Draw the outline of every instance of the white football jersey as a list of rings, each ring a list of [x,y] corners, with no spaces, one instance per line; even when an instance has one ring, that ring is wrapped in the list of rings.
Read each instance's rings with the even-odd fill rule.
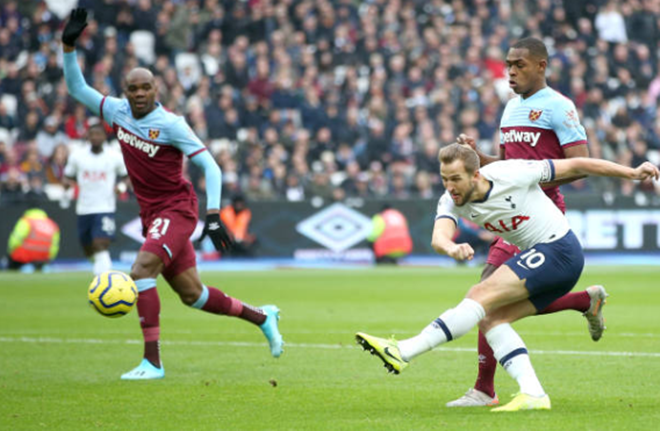
[[[91,151],[91,145],[74,152],[69,157],[64,173],[68,177],[75,177],[79,187],[79,194],[76,209],[78,215],[115,212],[116,207],[115,184],[118,176],[127,176],[127,171],[120,153],[106,148],[101,153],[96,154]]]
[[[507,242],[515,245],[523,251],[536,244],[552,242],[563,237],[570,229],[567,219],[552,201],[546,195],[539,186],[539,182],[548,182],[554,180],[554,166],[551,160],[508,160],[491,163],[480,169],[481,175],[491,182],[491,189],[482,201],[470,202],[460,207],[455,205],[449,193],[445,191],[438,203],[436,219],[447,217],[457,222],[460,217],[473,222],[498,235]]]

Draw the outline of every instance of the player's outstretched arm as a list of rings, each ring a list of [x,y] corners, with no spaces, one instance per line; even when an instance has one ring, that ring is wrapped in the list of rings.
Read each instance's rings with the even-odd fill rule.
[[[219,251],[227,251],[234,247],[234,240],[231,235],[221,221],[219,213],[221,188],[221,170],[213,158],[208,151],[205,150],[193,156],[190,160],[204,170],[207,195],[207,211],[204,229],[201,240],[208,235],[211,239],[215,247]]]
[[[589,157],[588,145],[577,145],[564,148],[565,159],[568,159],[580,157]],[[557,180],[543,184],[543,187],[546,188],[564,185],[580,179],[585,178],[585,176],[584,175],[580,176],[567,178],[557,181]]]
[[[87,24],[87,13],[85,9],[77,8],[71,12],[71,16],[64,29],[62,35],[62,39],[64,55],[64,62],[63,71],[69,94],[96,114],[100,115],[100,108],[103,95],[91,87],[87,85],[78,64],[75,49],[75,42],[82,33]]]
[[[474,257],[474,251],[470,245],[466,243],[459,244],[455,243],[452,239],[457,227],[455,222],[453,219],[446,217],[442,217],[437,219],[434,225],[432,240],[432,246],[435,251],[440,254],[445,254],[459,261],[470,260]]]
[[[641,181],[660,178],[660,172],[656,166],[649,162],[645,162],[636,168],[627,167],[610,161],[587,158],[574,158],[562,160],[552,160],[555,171],[554,179],[558,180],[584,175],[614,177]]]

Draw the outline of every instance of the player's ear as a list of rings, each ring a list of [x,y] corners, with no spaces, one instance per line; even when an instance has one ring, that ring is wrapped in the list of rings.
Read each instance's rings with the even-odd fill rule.
[[[545,72],[545,71],[547,68],[548,63],[547,59],[540,59],[538,63],[538,66],[541,71]]]

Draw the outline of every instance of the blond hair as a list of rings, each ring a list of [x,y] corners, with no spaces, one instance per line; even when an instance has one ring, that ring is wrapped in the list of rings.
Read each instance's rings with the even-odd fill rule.
[[[457,143],[453,143],[442,148],[439,152],[439,156],[438,158],[441,164],[449,164],[457,160],[463,161],[465,169],[468,173],[473,174],[479,169],[480,164],[479,157],[475,151],[467,145],[462,145]]]

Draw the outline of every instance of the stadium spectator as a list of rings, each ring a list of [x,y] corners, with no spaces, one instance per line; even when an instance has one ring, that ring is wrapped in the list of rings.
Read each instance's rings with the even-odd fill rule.
[[[44,129],[39,131],[36,136],[36,143],[39,156],[46,159],[51,157],[56,146],[67,142],[68,140],[65,134],[59,130],[59,120],[53,116],[48,116],[44,122]]]
[[[600,9],[592,1],[524,3],[455,2],[441,3],[395,2],[384,7],[365,2],[359,8],[347,2],[305,1],[292,6],[287,2],[220,2],[216,0],[157,1],[139,0],[131,7],[120,1],[84,1],[95,13],[79,43],[80,62],[87,80],[104,94],[121,95],[121,79],[135,65],[151,66],[162,91],[160,98],[165,107],[185,116],[207,145],[221,138],[236,146],[248,133],[253,144],[268,148],[266,130],[274,126],[289,156],[283,163],[283,179],[301,166],[293,166],[294,152],[304,156],[307,172],[326,150],[335,154],[336,172],[345,173],[344,151],[349,147],[364,173],[375,160],[385,168],[399,156],[421,164],[429,139],[445,146],[468,127],[484,151],[497,142],[497,121],[510,94],[501,54],[522,36],[535,36],[550,40],[549,83],[574,101],[589,133],[594,133],[597,139],[613,136],[618,146],[628,145],[621,137],[627,126],[612,119],[620,105],[633,125],[640,124],[650,159],[657,162],[660,138],[655,130],[659,85],[658,53],[660,7],[654,1],[603,1]],[[49,115],[63,121],[66,135],[80,140],[84,117],[71,99],[62,98],[63,81],[54,39],[63,22],[47,3],[3,2],[0,42],[0,128],[10,130],[19,147],[35,140]],[[136,30],[154,34],[153,65],[138,56],[131,37]],[[239,192],[251,167],[240,151],[230,153],[237,166]],[[592,192],[604,192],[623,187],[621,181],[591,181]],[[268,173],[268,150],[249,161]],[[285,199],[286,187],[277,187],[272,198]],[[617,161],[621,151],[604,151],[603,156]],[[377,198],[379,188],[371,185],[369,195]],[[298,144],[306,133],[313,137],[305,144]],[[433,177],[438,170],[423,166]],[[433,178],[434,189],[440,189],[439,180]],[[201,78],[191,71],[201,70]]]
[[[62,185],[64,177],[64,170],[67,163],[69,150],[65,144],[60,144],[55,149],[52,155],[48,160],[46,164],[45,177],[48,184],[53,184]]]
[[[252,212],[248,207],[244,196],[240,194],[235,194],[231,200],[231,204],[224,207],[220,212],[220,217],[222,221],[232,235],[236,244],[227,254],[236,257],[253,257],[257,243],[257,239],[254,234],[249,232],[250,224],[252,217]]]

